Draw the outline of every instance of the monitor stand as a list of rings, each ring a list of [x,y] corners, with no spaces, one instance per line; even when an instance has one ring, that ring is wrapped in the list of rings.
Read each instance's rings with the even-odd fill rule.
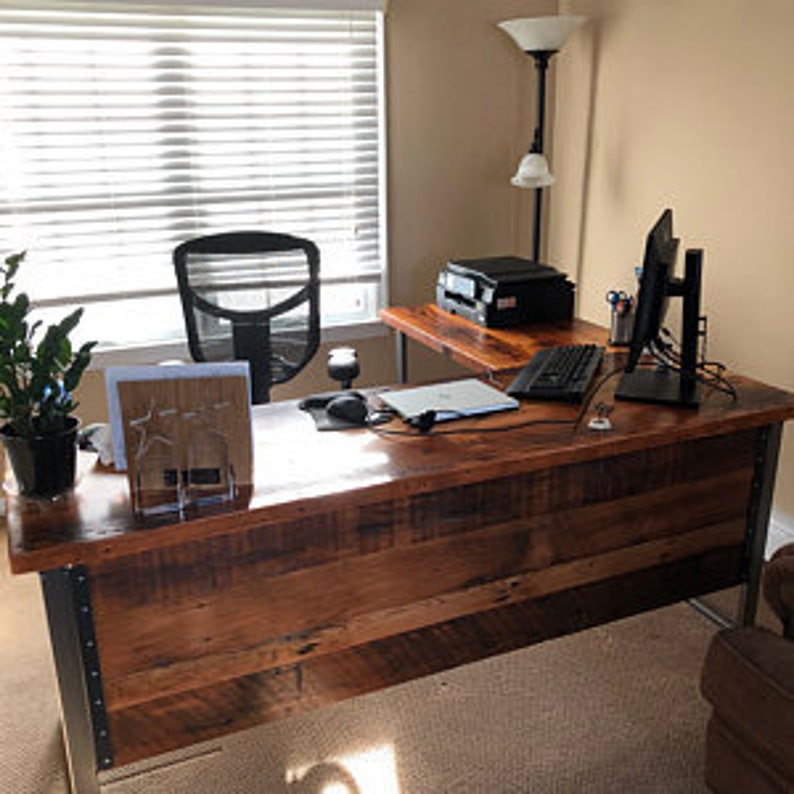
[[[661,368],[638,368],[629,373],[624,373],[615,392],[615,397],[620,399],[663,404],[673,404],[691,407],[698,407],[700,400],[700,391],[698,383],[675,372]]]
[[[698,346],[700,319],[700,299],[703,251],[699,249],[688,249],[686,254],[684,279],[671,279],[667,286],[668,295],[682,297],[680,372],[661,366],[650,368],[635,368],[623,375],[614,394],[617,399],[697,407],[700,401],[700,386],[697,375]]]

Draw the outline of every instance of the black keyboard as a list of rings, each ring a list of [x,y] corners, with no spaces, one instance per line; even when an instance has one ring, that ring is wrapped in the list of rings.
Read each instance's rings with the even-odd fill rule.
[[[538,351],[522,369],[506,390],[512,397],[536,399],[580,402],[588,390],[603,358],[604,348],[593,344],[550,347]]]

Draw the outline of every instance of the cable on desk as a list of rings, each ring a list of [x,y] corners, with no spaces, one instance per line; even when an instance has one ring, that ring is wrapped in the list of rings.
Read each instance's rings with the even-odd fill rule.
[[[577,428],[588,411],[590,405],[597,394],[606,383],[614,376],[621,374],[625,371],[625,366],[616,367],[609,372],[604,374],[596,381],[583,402],[582,407],[576,419]]]
[[[433,422],[431,426],[424,430],[418,428],[414,430],[389,429],[381,426],[368,425],[369,429],[378,435],[415,437],[467,435],[505,432],[521,428],[537,425],[574,425],[575,420],[535,419],[504,426],[477,428],[470,427],[464,428],[434,429],[437,423]],[[471,419],[476,417],[462,415],[461,418]]]
[[[610,378],[622,372],[624,368],[617,368],[602,376],[589,391],[576,417],[569,419],[530,419],[506,425],[475,428],[471,427],[459,428],[436,429],[435,412],[427,411],[408,421],[415,430],[390,429],[373,424],[366,425],[370,430],[379,435],[412,437],[468,435],[507,432],[518,429],[535,426],[570,426],[574,432],[577,430],[591,403],[597,393]],[[473,417],[462,413],[457,417],[452,418],[483,419],[493,415],[489,414],[481,417]],[[491,381],[501,387],[501,384],[493,377]]]
[[[530,419],[506,425],[475,428],[471,427],[459,428],[436,429],[435,412],[427,411],[409,420],[413,430],[391,429],[368,423],[367,428],[380,435],[412,437],[468,435],[507,432],[518,429],[535,426],[571,426],[576,431],[589,410],[593,400],[609,379],[625,372],[625,366],[619,366],[597,379],[587,394],[576,417],[572,419]],[[722,373],[727,369],[722,363],[714,361],[700,361],[697,365],[696,378],[702,385],[728,395],[734,402],[739,398],[735,388]],[[681,375],[680,356],[671,345],[664,345],[659,348],[655,346],[650,349],[654,359],[652,363],[638,365],[643,367],[660,366]],[[485,375],[489,381],[504,391],[505,386],[498,379],[492,370],[488,370]],[[460,418],[476,418],[461,413]]]
[[[727,368],[722,362],[701,360],[696,365],[695,380],[702,385],[728,395],[734,403],[738,398],[735,387],[723,374]],[[673,344],[662,343],[651,347],[651,353],[657,365],[681,376],[685,374],[682,368],[680,354],[676,351]],[[674,340],[671,333],[664,334]],[[644,366],[654,366],[650,364]]]

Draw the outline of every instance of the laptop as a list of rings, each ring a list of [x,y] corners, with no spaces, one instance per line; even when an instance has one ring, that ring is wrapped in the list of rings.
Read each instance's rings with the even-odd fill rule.
[[[435,420],[441,421],[518,408],[519,401],[475,378],[469,378],[401,390],[381,392],[377,396],[404,419],[409,420],[431,410],[436,413]]]

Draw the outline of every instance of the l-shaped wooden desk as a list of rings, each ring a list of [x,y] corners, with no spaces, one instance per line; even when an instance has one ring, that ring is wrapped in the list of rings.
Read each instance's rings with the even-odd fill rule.
[[[125,475],[98,469],[89,457],[73,494],[47,503],[8,498],[9,556],[14,573],[40,572],[60,687],[69,762],[76,792],[96,792],[99,771],[618,618],[744,582],[756,592],[783,422],[794,416],[794,395],[736,376],[737,402],[715,392],[696,410],[620,403],[612,415],[615,430],[605,435],[575,423],[577,407],[526,402],[515,412],[449,423],[424,436],[395,423],[402,434],[387,435],[366,429],[317,433],[310,417],[289,401],[254,408],[255,487],[234,509],[145,525],[132,516]],[[746,601],[744,620],[753,620],[753,597]]]

